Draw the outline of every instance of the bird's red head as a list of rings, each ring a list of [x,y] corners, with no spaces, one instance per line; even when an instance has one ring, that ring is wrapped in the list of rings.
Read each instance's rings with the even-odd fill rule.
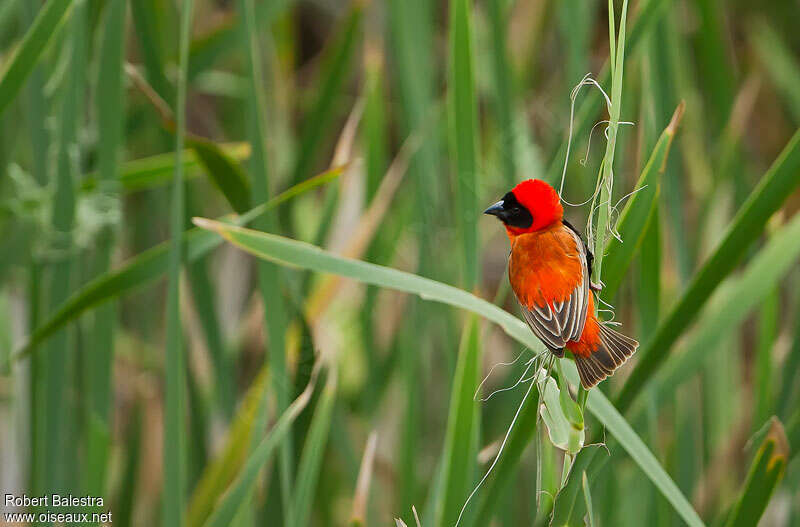
[[[510,236],[514,236],[544,229],[563,218],[563,209],[558,194],[552,186],[542,180],[528,179],[518,184],[499,201],[487,209],[484,213],[497,216],[504,224]]]

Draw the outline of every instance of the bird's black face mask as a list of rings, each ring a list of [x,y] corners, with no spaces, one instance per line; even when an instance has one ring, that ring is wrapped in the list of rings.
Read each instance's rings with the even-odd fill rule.
[[[513,192],[508,192],[502,199],[485,210],[484,214],[494,215],[506,225],[522,229],[529,228],[533,222],[533,218],[530,212],[518,202]]]

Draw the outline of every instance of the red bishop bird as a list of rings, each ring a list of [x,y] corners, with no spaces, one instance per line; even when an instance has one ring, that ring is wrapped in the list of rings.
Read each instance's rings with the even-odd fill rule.
[[[527,322],[534,333],[554,355],[563,357],[565,348],[573,353],[583,387],[589,389],[609,376],[637,350],[638,342],[599,322],[595,314],[591,280],[593,256],[575,228],[563,218],[563,211],[558,194],[553,187],[543,181],[530,179],[520,183],[483,213],[497,217],[504,224],[511,243],[509,263],[509,280]]]

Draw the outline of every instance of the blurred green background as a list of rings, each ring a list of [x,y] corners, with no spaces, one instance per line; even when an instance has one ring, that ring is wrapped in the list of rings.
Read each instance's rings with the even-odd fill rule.
[[[413,505],[423,526],[453,526],[463,505],[503,445],[499,461],[467,506],[460,525],[684,525],[800,526],[800,214],[800,31],[800,4],[792,0],[761,2],[706,0],[462,0],[2,0],[0,7],[0,488],[2,493],[102,495],[115,525],[265,525],[310,526],[415,524]],[[571,129],[563,199],[582,204],[605,177],[589,244],[605,248],[601,278],[616,320],[643,345],[631,361],[590,395],[585,420],[588,446],[575,456],[572,472],[537,416],[538,386],[525,378],[526,361],[542,348],[489,305],[411,274],[462,289],[519,316],[505,273],[509,244],[500,225],[480,213],[522,179],[542,178],[559,188]],[[195,216],[235,222],[279,237],[191,224]],[[570,93],[589,72],[610,95],[611,113],[598,89],[587,85],[576,95],[572,121]],[[515,385],[485,402],[473,395],[492,365],[514,361],[491,372],[480,393]],[[564,208],[573,225],[586,226],[592,204]],[[403,270],[399,276],[329,258],[330,254]],[[257,257],[224,243],[218,232]],[[667,127],[680,103],[684,114]],[[288,238],[322,247],[323,254]]]

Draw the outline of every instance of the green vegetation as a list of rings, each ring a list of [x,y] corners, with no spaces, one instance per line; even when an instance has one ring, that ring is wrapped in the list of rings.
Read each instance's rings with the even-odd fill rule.
[[[5,0],[0,5],[0,310],[0,493],[101,495],[117,526],[393,525],[450,527],[571,526],[800,526],[800,213],[800,40],[795,3],[698,0],[352,0],[343,2],[168,0]],[[562,174],[566,214],[594,250],[599,316],[621,322],[642,347],[612,378],[586,393],[570,356],[554,363],[520,317],[505,274],[509,242],[498,224],[480,213],[519,180],[539,177],[559,187]]]

